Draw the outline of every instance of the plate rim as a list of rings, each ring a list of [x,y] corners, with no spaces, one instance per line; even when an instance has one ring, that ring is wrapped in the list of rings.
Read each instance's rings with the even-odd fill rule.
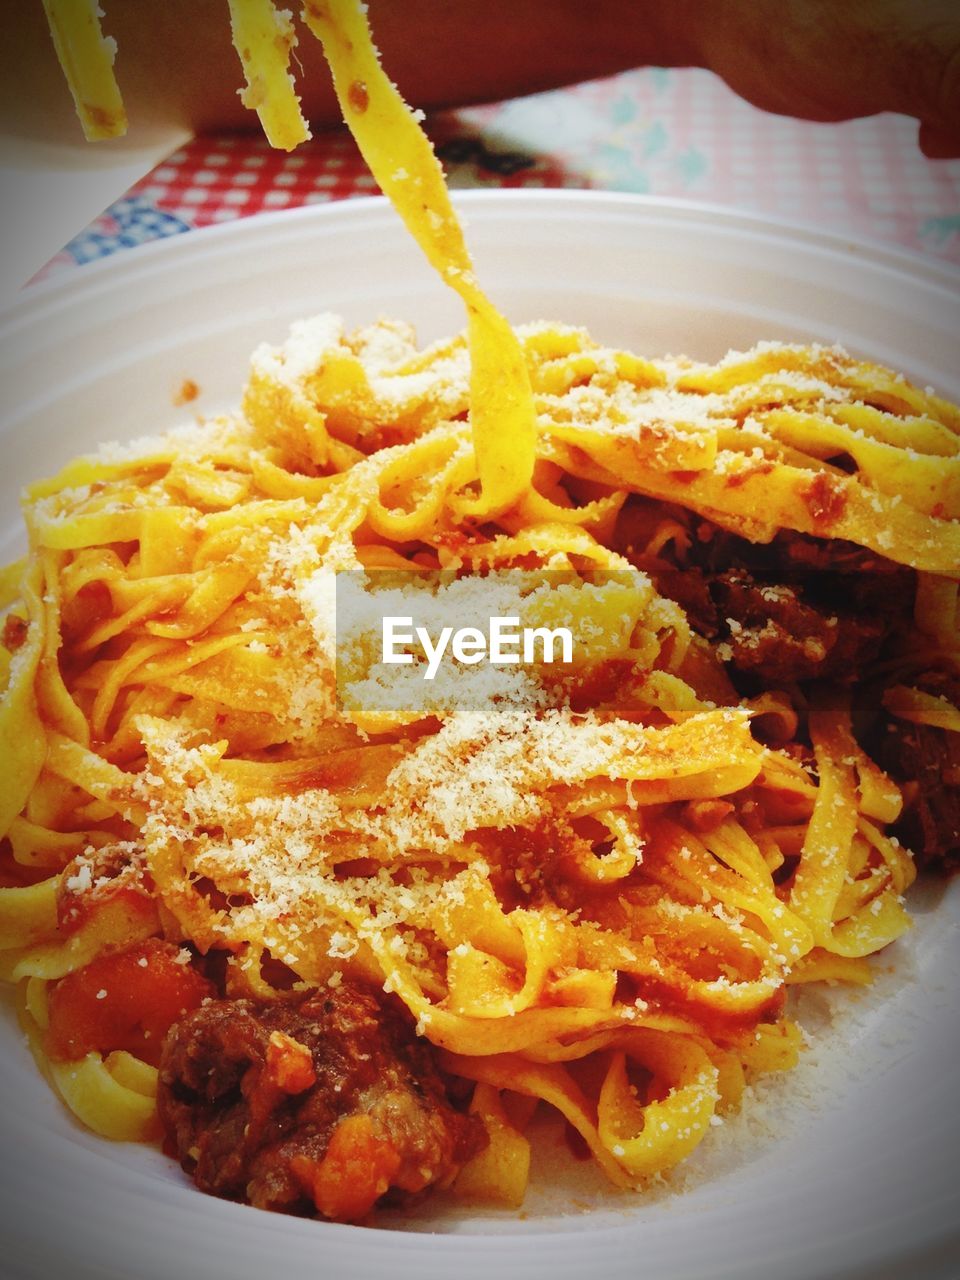
[[[538,205],[617,211],[631,210],[638,216],[676,216],[679,220],[708,223],[714,231],[719,226],[734,231],[783,240],[796,246],[839,255],[905,275],[960,298],[960,265],[852,231],[848,233],[777,215],[687,198],[584,188],[540,188],[453,189],[450,197],[469,225],[470,210],[513,206]],[[18,293],[0,303],[0,334],[50,302],[71,302],[85,291],[109,281],[113,275],[138,267],[148,268],[173,253],[199,255],[228,248],[231,240],[295,229],[300,223],[336,223],[348,217],[400,219],[385,195],[370,195],[303,205],[288,209],[266,210],[226,222],[197,227],[126,248],[23,286]]]

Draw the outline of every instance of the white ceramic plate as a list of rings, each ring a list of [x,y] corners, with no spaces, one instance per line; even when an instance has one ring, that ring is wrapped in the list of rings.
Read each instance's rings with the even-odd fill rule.
[[[801,1011],[816,1043],[799,1069],[771,1086],[702,1145],[676,1188],[634,1198],[606,1191],[587,1167],[565,1160],[556,1132],[545,1131],[525,1214],[477,1211],[437,1199],[412,1216],[364,1229],[283,1218],[203,1197],[156,1151],[101,1142],[72,1123],[38,1077],[9,1015],[0,1033],[4,1088],[0,1111],[0,1266],[5,1275],[260,1280],[263,1276],[520,1277],[778,1278],[955,1277],[960,1267],[960,1189],[955,1160],[960,1134],[957,1052],[960,1047],[960,885],[917,894],[915,931],[883,957],[878,985],[868,994],[813,993]],[[320,310],[337,310],[353,325],[386,313],[413,320],[426,340],[461,327],[462,316],[383,201],[368,200],[262,217],[137,250],[30,292],[16,311],[0,318],[2,553],[9,559],[21,546],[14,506],[19,485],[106,439],[135,437],[237,402],[250,351],[260,340],[280,340],[290,320]],[[513,320],[556,319],[588,326],[597,337],[650,353],[679,352],[712,358],[762,338],[839,341],[959,400],[960,276],[915,258],[719,210],[613,194],[475,193],[459,198],[481,279]],[[203,389],[190,411],[172,409],[172,398],[186,376]]]

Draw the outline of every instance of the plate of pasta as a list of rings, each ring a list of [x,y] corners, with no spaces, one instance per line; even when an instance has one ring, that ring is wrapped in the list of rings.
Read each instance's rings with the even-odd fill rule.
[[[10,1081],[4,1211],[25,1258],[70,1258],[77,1274],[254,1274],[270,1259],[304,1275],[318,1256],[361,1274],[487,1270],[573,1274],[599,1255],[610,1274],[625,1274],[640,1247],[670,1275],[832,1274],[950,1253],[957,1197],[947,1174],[956,1136],[947,1060],[956,1041],[957,901],[954,886],[916,874],[900,842],[905,766],[861,746],[862,686],[890,719],[935,729],[950,698],[928,678],[949,664],[896,646],[918,617],[948,653],[949,521],[931,511],[951,496],[949,395],[953,285],[912,260],[721,212],[604,194],[461,196],[479,274],[517,328],[551,455],[536,462],[538,517],[440,516],[433,475],[479,491],[462,442],[471,389],[456,318],[383,201],[260,219],[160,246],[36,292],[5,323],[7,560],[25,553],[13,506],[26,483],[30,544],[33,596],[7,578],[8,689],[30,646],[32,609],[59,610],[60,685],[31,684],[47,754],[5,846],[4,963],[51,1092],[12,1027],[3,1048]],[[318,530],[331,535],[331,475],[374,487],[340,493],[340,570],[479,562],[630,572],[630,641],[578,674],[577,695],[523,757],[530,726],[476,724],[453,755],[406,724],[331,727],[317,673]],[[286,1134],[287,1180],[254,1152],[244,1195],[225,1179],[217,1108],[197,1108],[191,1072],[213,1037],[217,1062],[238,1053],[301,1105],[332,1071],[365,1118],[384,1078],[395,1149],[405,1139],[435,1166],[410,1175],[391,1155],[357,1205],[322,1179],[330,1164]],[[842,537],[784,523],[773,458],[810,476],[869,477],[885,513],[928,525],[845,524]],[[850,848],[830,908],[797,874],[818,821]],[[732,470],[760,468],[761,502],[746,479],[696,496],[709,432]],[[158,1096],[169,1147],[224,1200],[202,1195],[156,1147]],[[292,1209],[311,1197],[320,1214],[366,1226],[257,1213],[228,1199]],[[842,437],[859,471],[810,438],[809,415]],[[430,1103],[428,1136],[397,1112],[412,1087]],[[5,777],[15,778],[31,721],[21,708]],[[890,453],[898,423],[925,424],[903,455]],[[361,1128],[353,1138],[381,1160],[384,1140]],[[215,1020],[241,1010],[245,1042]],[[662,426],[678,411],[686,427],[678,444]],[[398,1179],[371,1216],[380,1177]],[[642,470],[622,442],[644,440]],[[338,849],[327,873],[315,849]],[[320,1044],[348,1045],[332,1063]]]
[[[633,1274],[640,1254],[657,1276],[951,1275],[959,1254],[952,1063],[958,1038],[960,799],[960,396],[954,360],[960,284],[914,259],[716,210],[580,192],[450,197],[426,136],[379,66],[362,6],[343,1],[302,14],[324,46],[347,122],[388,199],[267,217],[156,246],[27,297],[3,322],[5,503],[0,725],[0,976],[11,988],[2,1214],[16,1274],[135,1275],[385,1274]],[[233,7],[234,32],[257,103],[296,125],[289,19],[266,6]],[[92,43],[95,86],[114,88],[106,47]],[[54,4],[54,33],[66,49],[73,17]]]

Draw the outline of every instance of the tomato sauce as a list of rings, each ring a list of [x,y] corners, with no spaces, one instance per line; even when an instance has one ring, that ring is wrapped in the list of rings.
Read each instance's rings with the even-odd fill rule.
[[[198,1008],[205,998],[217,996],[214,986],[188,963],[179,961],[180,949],[175,945],[152,937],[123,951],[105,954],[65,977],[54,988],[49,999],[49,1026],[46,1037],[46,1052],[56,1061],[74,1061],[93,1051],[104,1053],[122,1049],[153,1065],[158,1065],[163,1039],[172,1024],[189,1011]]]

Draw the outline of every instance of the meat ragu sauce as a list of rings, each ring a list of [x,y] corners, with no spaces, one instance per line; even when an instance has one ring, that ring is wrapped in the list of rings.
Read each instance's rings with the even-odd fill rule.
[[[287,1213],[316,1213],[340,1221],[360,1221],[380,1202],[405,1201],[429,1188],[449,1185],[467,1160],[486,1146],[487,1136],[480,1119],[454,1109],[427,1042],[417,1038],[411,1017],[397,998],[346,984],[291,1001],[255,1002],[247,999],[210,1001],[172,1027],[165,1041],[160,1066],[158,1109],[173,1150],[202,1191]]]
[[[960,740],[956,734],[932,726],[913,724],[888,716],[880,742],[879,761],[895,778],[913,781],[915,792],[902,824],[904,842],[930,862],[952,872],[960,870]],[[917,686],[926,692],[954,699],[960,698],[960,678],[945,674],[919,681]]]
[[[960,754],[954,733],[901,720],[884,708],[883,693],[888,686],[910,681],[910,635],[916,586],[915,571],[849,543],[784,531],[767,544],[753,544],[686,510],[630,496],[621,514],[615,546],[652,577],[659,591],[684,607],[693,630],[715,643],[736,694],[748,697],[776,687],[791,695],[803,731],[804,689],[809,683],[854,684],[854,726],[862,745],[904,789],[906,805],[896,833],[915,855],[919,866],[950,873],[960,869]],[[946,668],[918,682],[926,692],[960,694],[960,676]],[[657,535],[668,521],[676,527],[671,537]]]
[[[430,1188],[449,1185],[468,1158],[484,1149],[488,1140],[482,1121],[453,1107],[429,1043],[416,1035],[412,1017],[396,997],[352,985],[266,1002],[222,998],[225,953],[213,950],[204,957],[155,936],[106,953],[62,979],[51,991],[44,1049],[57,1063],[122,1050],[159,1067],[158,1110],[170,1150],[204,1191],[261,1207],[352,1222],[365,1218],[379,1201],[406,1201]],[[62,889],[57,909],[64,928],[74,931],[118,914],[149,932],[157,927],[155,904],[143,893],[142,868],[121,849],[86,863],[93,889]],[[270,979],[282,988],[285,967],[274,961]],[[65,886],[83,878],[65,873]],[[151,913],[139,919],[143,903]]]

